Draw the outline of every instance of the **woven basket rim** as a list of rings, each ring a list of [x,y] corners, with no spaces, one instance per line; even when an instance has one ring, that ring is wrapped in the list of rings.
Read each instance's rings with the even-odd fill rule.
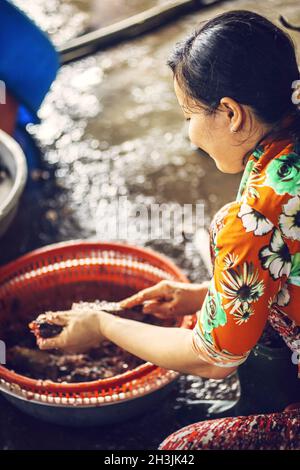
[[[123,243],[113,242],[101,242],[78,239],[47,245],[29,252],[8,263],[0,268],[0,284],[4,281],[6,277],[25,267],[27,263],[38,261],[45,255],[50,254],[66,254],[77,249],[102,250],[114,250],[126,254],[138,255],[150,262],[156,260],[170,270],[178,281],[189,283],[190,282],[183,272],[166,256],[159,253],[152,249]],[[55,394],[60,393],[80,393],[97,391],[114,387],[133,382],[142,378],[153,372],[157,372],[161,376],[166,374],[167,370],[148,362],[146,362],[131,370],[107,379],[101,379],[89,382],[73,383],[68,384],[55,382],[32,379],[17,373],[5,367],[0,365],[0,378],[12,384],[17,385],[30,391],[44,391]],[[183,317],[179,327],[190,328],[193,316],[192,315]]]

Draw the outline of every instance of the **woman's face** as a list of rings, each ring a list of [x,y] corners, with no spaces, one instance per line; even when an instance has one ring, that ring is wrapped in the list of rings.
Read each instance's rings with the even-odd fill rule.
[[[217,111],[210,115],[183,92],[175,77],[174,79],[174,88],[179,104],[182,108],[185,119],[189,121],[189,128],[188,132],[191,143],[203,150],[214,160],[218,169],[225,173],[240,173],[245,167],[243,160],[244,157],[253,147],[266,130],[257,120],[254,119],[253,114],[248,106],[242,106],[233,99],[225,97],[220,101],[220,105]],[[252,125],[256,121],[256,125]],[[251,128],[249,127],[252,122]]]

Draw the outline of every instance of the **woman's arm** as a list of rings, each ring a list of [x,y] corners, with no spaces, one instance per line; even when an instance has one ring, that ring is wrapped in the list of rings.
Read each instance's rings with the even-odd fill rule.
[[[193,331],[185,328],[175,328],[155,326],[115,316],[105,312],[99,312],[100,330],[104,337],[131,353],[145,360],[164,368],[174,370],[182,373],[196,375],[207,378],[221,379],[232,373],[237,368],[219,367],[209,363],[194,348],[193,335]]]
[[[102,341],[106,339],[111,341],[125,350],[142,359],[164,368],[174,370],[182,373],[196,375],[207,378],[222,379],[234,371],[236,367],[220,367],[205,358],[204,352],[197,350],[194,331],[185,328],[171,327],[163,327],[146,324],[138,321],[127,319],[101,311],[90,310],[75,310],[60,312],[47,312],[43,317],[48,323],[63,325],[63,330],[57,337],[45,339],[39,336],[37,340],[40,350],[57,348],[69,353],[84,352],[91,348],[99,346]]]

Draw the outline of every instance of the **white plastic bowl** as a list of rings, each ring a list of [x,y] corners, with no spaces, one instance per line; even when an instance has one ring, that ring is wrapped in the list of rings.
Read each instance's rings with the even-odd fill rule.
[[[14,217],[17,211],[18,205],[26,183],[27,177],[27,165],[25,156],[19,144],[10,136],[2,130],[0,130],[0,160],[8,170],[12,181],[12,187],[3,200],[0,200],[0,236],[2,236],[8,228]]]

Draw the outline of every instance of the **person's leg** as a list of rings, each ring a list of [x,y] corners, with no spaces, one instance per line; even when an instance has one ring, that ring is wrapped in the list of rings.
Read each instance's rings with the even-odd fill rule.
[[[235,450],[257,449],[261,450],[265,449],[270,450],[276,449],[287,450],[300,450],[300,409],[285,412],[263,415],[244,416],[233,418],[225,418],[205,421],[192,424],[181,429],[167,437],[158,448],[160,450]]]

